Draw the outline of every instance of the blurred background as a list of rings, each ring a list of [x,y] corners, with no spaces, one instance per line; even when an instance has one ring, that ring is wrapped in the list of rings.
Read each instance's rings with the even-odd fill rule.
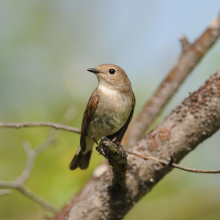
[[[181,34],[185,34],[190,42],[194,42],[207,27],[220,10],[220,4],[219,0],[206,1],[194,0],[177,1],[173,0],[165,1],[160,0],[136,1],[66,0],[61,1],[57,0],[0,0],[0,26],[1,30],[0,43],[0,122],[48,121],[59,122],[67,112],[68,124],[79,128],[86,104],[92,92],[97,87],[97,78],[85,70],[90,67],[94,67],[104,63],[112,63],[121,66],[127,73],[132,83],[137,101],[135,116],[143,105],[176,62],[181,52],[180,44],[178,38]],[[177,170],[173,170],[145,197],[128,213],[124,220],[140,219],[167,220],[213,220],[220,219],[220,175],[208,174],[195,174]],[[94,169],[104,159],[94,151],[89,169],[84,171],[79,170],[69,171],[68,165],[79,145],[79,135],[68,132],[60,131],[57,136],[55,144],[37,158],[32,174],[26,185],[33,191],[57,207],[62,207],[75,194],[79,191],[90,177]],[[34,148],[43,142],[51,132],[51,128],[42,128],[6,129],[0,128],[0,179],[8,181],[16,179],[21,173],[25,166],[27,159],[23,146],[26,141]],[[210,75],[215,73],[220,67],[220,41],[214,46],[182,85],[158,119],[155,124],[161,122],[189,93],[198,89]],[[0,197],[0,220],[36,220],[51,214],[18,192],[14,190],[11,195]],[[217,132],[213,137],[203,143],[182,160],[181,164],[188,167],[208,169],[220,169],[219,153],[220,132]]]

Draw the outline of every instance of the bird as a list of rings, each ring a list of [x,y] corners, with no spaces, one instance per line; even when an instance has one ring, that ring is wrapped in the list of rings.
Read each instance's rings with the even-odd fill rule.
[[[81,170],[88,169],[89,163],[91,157],[93,145],[96,143],[98,145],[98,140],[102,137],[106,137],[120,145],[120,143],[124,135],[133,116],[136,101],[135,100],[135,96],[132,89],[130,81],[127,75],[124,70],[120,67],[116,65],[112,64],[102,64],[95,68],[88,68],[87,71],[94,73],[98,79],[98,87],[95,89],[90,98],[87,105],[83,116],[81,128],[80,146],[78,149],[69,166],[72,171],[79,167]]]

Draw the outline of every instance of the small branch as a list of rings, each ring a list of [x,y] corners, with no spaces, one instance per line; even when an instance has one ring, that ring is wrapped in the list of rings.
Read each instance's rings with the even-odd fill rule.
[[[22,173],[16,180],[8,182],[0,180],[0,187],[15,189],[19,191],[29,198],[36,202],[40,205],[45,209],[52,212],[56,212],[57,210],[57,208],[48,203],[48,202],[33,192],[24,185],[25,181],[26,182],[30,175],[36,158],[42,151],[42,146],[46,146],[44,145],[40,145],[35,149],[31,149],[31,146],[26,143],[24,146],[24,148],[26,152],[28,158],[26,166]],[[47,147],[48,147],[54,142],[45,142],[47,143]]]
[[[187,40],[186,36],[183,35],[179,37],[180,43],[181,43],[183,52],[187,51],[190,47],[191,46],[189,42],[188,43],[188,38]]]
[[[51,122],[27,122],[23,123],[0,123],[0,127],[7,128],[16,128],[33,127],[42,127],[46,126],[47,127],[51,127],[58,130],[64,130],[80,134],[81,133],[80,129],[69,126],[64,125]]]
[[[49,138],[35,149],[32,149],[29,143],[25,143],[24,148],[26,152],[28,158],[26,166],[23,171],[21,175],[15,180],[10,182],[2,181],[0,179],[0,187],[4,187],[18,190],[19,191],[29,198],[36,202],[45,209],[46,209],[52,212],[56,212],[57,208],[48,203],[48,202],[33,192],[24,185],[31,173],[36,157],[54,143],[55,138],[47,137]]]
[[[26,153],[28,158],[25,169],[24,169],[22,173],[16,180],[18,183],[23,184],[24,184],[29,177],[31,173],[32,169],[34,165],[35,159],[38,155],[37,151],[32,149],[31,148],[30,144],[27,142],[26,142],[23,147],[24,147]]]
[[[153,160],[162,164],[172,167],[182,170],[190,172],[201,173],[215,174],[220,173],[220,170],[205,170],[190,168],[184,167],[175,163],[174,163],[171,161],[166,160],[157,158],[152,156],[144,156],[133,152],[127,151],[127,153],[134,155],[141,158],[145,160]]]
[[[8,181],[10,182],[0,180],[0,187],[15,189],[19,191],[23,194],[37,203],[45,209],[46,209],[52,212],[56,212],[57,208],[48,203],[48,202],[33,192],[28,188],[24,185],[28,178],[30,177],[35,160],[39,155],[52,145],[53,145],[59,132],[58,130],[60,129],[78,133],[80,132],[80,130],[75,128],[63,125],[50,122],[35,122],[33,123],[0,123],[0,127],[15,128],[27,127],[38,126],[48,126],[57,129],[57,130],[52,129],[47,138],[47,139],[34,149],[33,150],[30,144],[31,143],[25,142],[24,145],[24,149],[27,155],[27,161],[26,166],[19,177],[17,177],[17,179],[13,181]],[[67,123],[71,121],[75,114],[74,113],[73,108],[70,108],[64,115],[60,122],[63,123]]]
[[[162,110],[179,87],[189,74],[196,66],[202,58],[218,39],[220,35],[220,13],[209,26],[206,30],[196,42],[189,47],[186,51],[182,53],[174,68],[170,71],[153,95],[146,103],[136,119],[134,121],[128,129],[126,133],[122,142],[123,146],[133,147],[141,137],[147,130],[156,117],[160,114]],[[184,49],[189,46],[185,37],[181,42]]]
[[[15,189],[19,191],[29,198],[41,205],[43,208],[47,210],[52,212],[56,212],[57,210],[57,208],[48,203],[48,202],[33,192],[17,180],[9,182],[4,181],[0,181],[0,187],[4,187],[12,189]],[[11,194],[11,189],[10,192]]]
[[[12,191],[9,189],[3,189],[1,190],[0,191],[0,196],[2,196],[11,194]]]
[[[15,188],[18,190],[29,198],[31,199],[42,206],[43,208],[52,212],[56,212],[58,210],[57,208],[53,206],[45,200],[39,196],[23,185],[24,186],[22,186],[18,188]]]
[[[125,189],[126,185],[126,179],[127,159],[127,155],[122,146],[120,145],[118,145],[107,138],[105,137],[103,137],[100,142],[96,150],[107,159],[112,167],[114,175],[113,177],[112,186],[113,189],[118,191],[120,190],[121,191]]]

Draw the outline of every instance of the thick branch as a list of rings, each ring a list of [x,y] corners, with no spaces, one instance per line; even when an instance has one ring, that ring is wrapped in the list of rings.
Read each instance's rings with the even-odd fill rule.
[[[141,155],[151,156],[164,159],[173,158],[173,163],[179,163],[181,159],[191,151],[199,144],[216,132],[220,127],[220,70],[216,74],[209,79],[198,91],[193,93],[187,98],[157,127],[151,132],[140,140],[131,151]],[[111,168],[104,164],[101,165],[99,174],[92,177],[79,194],[58,213],[51,219],[56,220],[73,220],[77,219],[90,220],[117,220],[122,219],[131,208],[145,195],[154,187],[156,183],[162,179],[166,174],[173,169],[169,166],[165,166],[158,162],[151,160],[144,160],[136,156],[128,155],[128,171],[126,174],[126,192],[123,196],[108,192],[111,185],[113,176]]]
[[[7,128],[16,128],[33,127],[44,127],[42,126],[50,127],[54,128],[58,130],[64,130],[80,134],[81,133],[80,129],[69,126],[64,125],[51,122],[27,122],[23,123],[0,123],[0,127]]]
[[[189,44],[185,37],[180,39],[183,47],[183,52],[180,57],[176,65],[170,72],[153,95],[148,102],[147,102],[138,116],[132,124],[126,133],[123,140],[122,144],[126,146],[132,147],[140,138],[146,131],[154,120],[159,114],[169,100],[177,90],[181,84],[186,78],[190,72],[194,69],[201,59],[205,54],[217,40],[220,34],[220,14],[210,25],[207,29],[202,35],[194,44],[190,45]]]

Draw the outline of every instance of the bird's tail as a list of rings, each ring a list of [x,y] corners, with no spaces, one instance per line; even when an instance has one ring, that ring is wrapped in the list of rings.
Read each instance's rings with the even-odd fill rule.
[[[91,156],[92,150],[88,151],[89,152],[83,153],[81,152],[81,148],[80,146],[76,153],[70,164],[70,166],[69,166],[71,170],[73,170],[79,167],[79,168],[83,170],[84,169],[86,169],[88,167]]]

